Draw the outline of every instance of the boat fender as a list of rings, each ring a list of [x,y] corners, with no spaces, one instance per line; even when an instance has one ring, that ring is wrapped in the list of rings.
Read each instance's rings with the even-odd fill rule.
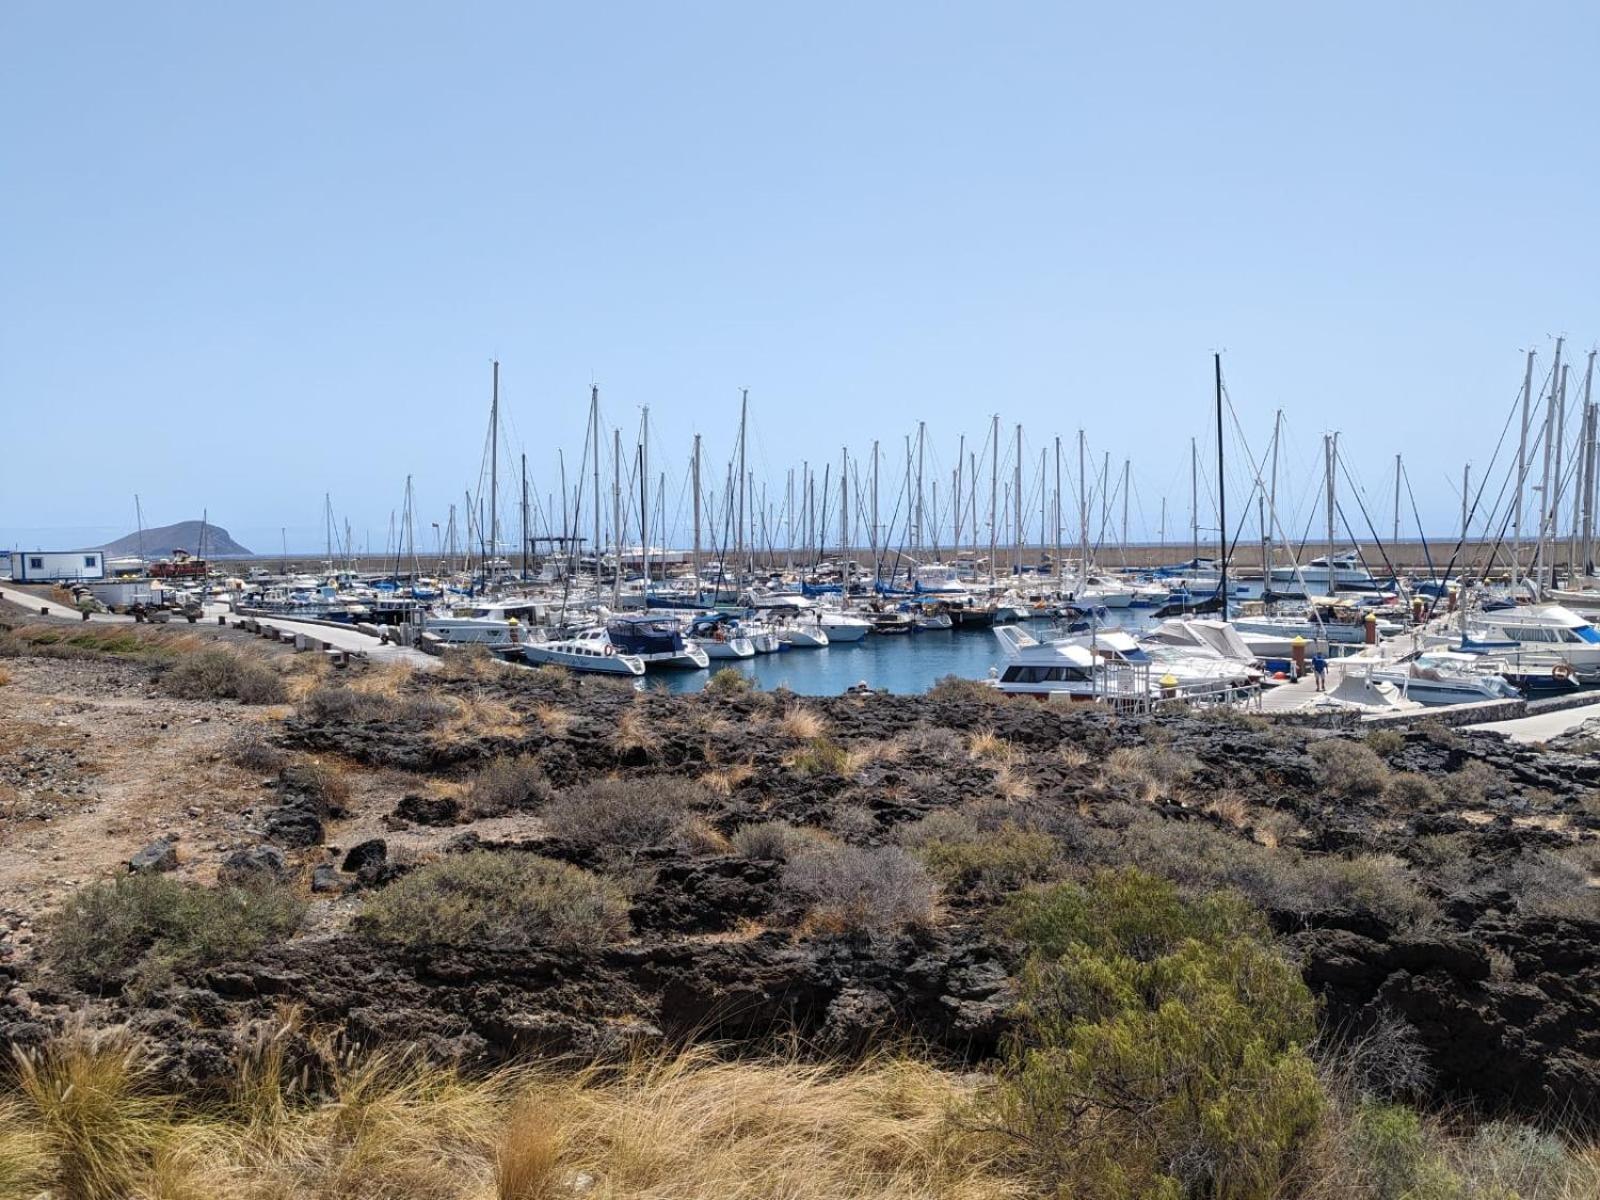
[[[604,653],[609,656],[610,656],[615,654],[615,647],[609,643],[604,646]]]

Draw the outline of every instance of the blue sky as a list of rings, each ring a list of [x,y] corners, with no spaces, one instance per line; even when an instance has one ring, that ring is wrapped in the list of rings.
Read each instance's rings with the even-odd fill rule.
[[[501,359],[509,457],[526,452],[537,496],[555,490],[555,447],[578,457],[591,379],[629,447],[645,404],[675,519],[692,433],[704,434],[708,475],[720,480],[733,442],[740,386],[752,389],[751,465],[777,494],[787,468],[885,444],[884,508],[892,507],[906,434],[928,422],[930,476],[953,468],[958,433],[982,442],[991,413],[1024,426],[1031,509],[1039,449],[1084,427],[1093,457],[1133,458],[1133,534],[1155,537],[1164,494],[1172,539],[1186,539],[1190,435],[1211,462],[1211,351],[1222,349],[1231,398],[1257,452],[1279,406],[1287,416],[1284,524],[1306,523],[1325,429],[1339,429],[1349,466],[1387,515],[1393,454],[1402,450],[1430,533],[1454,527],[1462,462],[1485,468],[1522,377],[1522,352],[1564,332],[1580,356],[1600,334],[1594,153],[1596,15],[1588,5],[583,4],[66,4],[12,0],[0,16],[0,388],[9,446],[0,475],[0,545],[99,542],[131,528],[136,491],[152,524],[209,514],[258,551],[321,545],[323,495],[380,549],[410,473],[422,531],[480,477],[492,357]]]

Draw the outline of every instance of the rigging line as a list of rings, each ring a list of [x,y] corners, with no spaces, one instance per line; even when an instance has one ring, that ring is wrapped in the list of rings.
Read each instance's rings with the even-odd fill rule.
[[[1377,534],[1360,489],[1342,459],[1339,464],[1351,486],[1351,490],[1357,501],[1358,507],[1374,543],[1382,556],[1384,565],[1391,579],[1398,584],[1398,572],[1390,558],[1382,540]],[[1348,520],[1344,520],[1346,531],[1350,536],[1364,570],[1370,574],[1359,540],[1350,529]],[[1342,505],[1339,505],[1341,519],[1343,519]],[[1332,578],[1332,567],[1330,563],[1330,582]]]

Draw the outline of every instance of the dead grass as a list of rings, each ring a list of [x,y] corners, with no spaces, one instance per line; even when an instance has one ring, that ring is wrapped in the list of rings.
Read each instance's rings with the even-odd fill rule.
[[[575,720],[574,714],[568,710],[549,702],[534,703],[530,710],[534,719],[545,732],[556,737],[566,736]]]
[[[12,678],[10,674],[3,669],[0,669],[0,686],[7,686],[12,682]]]
[[[1115,749],[1107,758],[1101,772],[1101,784],[1106,786],[1130,788],[1143,803],[1153,803],[1175,796],[1191,781],[1200,768],[1199,762],[1193,756],[1158,745],[1145,745]]]
[[[650,727],[647,716],[640,707],[635,706],[624,710],[618,718],[608,740],[611,749],[619,758],[636,757],[653,758],[660,748],[661,742],[659,735]]]
[[[109,1200],[113,1197],[227,1197],[234,1200],[541,1200],[586,1194],[611,1200],[777,1200],[1007,1200],[1029,1194],[1025,1182],[1008,1171],[1007,1145],[957,1117],[979,1090],[969,1079],[922,1064],[883,1057],[844,1069],[795,1060],[721,1061],[711,1048],[636,1060],[620,1067],[571,1071],[549,1066],[508,1069],[480,1080],[380,1056],[337,1060],[327,1096],[311,1100],[296,1090],[292,1072],[258,1067],[281,1038],[261,1038],[233,1102],[204,1106],[149,1092],[140,1063],[123,1048],[63,1043],[33,1077],[0,1099],[8,1118],[0,1130],[0,1171],[14,1165],[12,1195],[46,1194],[69,1200]]]
[[[1061,761],[1070,768],[1080,768],[1086,766],[1090,761],[1091,757],[1088,752],[1078,745],[1070,743],[1063,743],[1058,747],[1057,754]]]
[[[995,769],[995,784],[997,792],[1004,799],[1013,801],[1025,799],[1033,795],[1034,789],[1032,782],[1020,767],[1010,762],[1003,762]]]
[[[516,711],[503,702],[478,696],[451,696],[450,701],[455,709],[454,713],[436,735],[445,740],[470,737],[497,737],[511,739],[519,738],[524,732],[523,720]]]
[[[982,729],[969,736],[967,747],[968,757],[974,760],[994,764],[1007,764],[1015,762],[1020,756],[1020,750],[991,729]]]
[[[709,771],[700,777],[700,781],[712,792],[723,797],[730,796],[742,784],[755,774],[755,768],[750,763],[737,763]]]
[[[1248,806],[1244,799],[1236,793],[1224,791],[1210,798],[1202,807],[1202,811],[1223,821],[1234,828],[1243,829],[1250,825],[1250,814]]]
[[[778,722],[780,731],[789,737],[805,741],[812,741],[822,737],[827,727],[825,719],[813,709],[801,704],[791,704],[784,711]]]

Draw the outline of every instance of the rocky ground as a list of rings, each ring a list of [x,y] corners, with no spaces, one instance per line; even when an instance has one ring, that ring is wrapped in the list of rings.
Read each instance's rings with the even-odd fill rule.
[[[936,1055],[981,1063],[1005,1038],[1019,953],[997,916],[1014,890],[1104,867],[1136,866],[1195,892],[1234,887],[1262,908],[1321,1001],[1326,1039],[1383,1046],[1362,1069],[1396,1072],[1396,1087],[1493,1111],[1592,1113],[1600,1084],[1600,769],[1585,737],[1543,748],[1419,725],[1369,738],[1219,715],[1136,718],[994,698],[975,686],[942,686],[926,697],[799,698],[726,688],[689,698],[471,662],[425,676],[360,668],[306,673],[280,707],[166,697],[159,662],[0,658],[0,905],[9,933],[0,946],[0,1039],[30,1045],[72,1019],[128,1023],[160,1046],[167,1075],[197,1088],[226,1078],[240,1031],[285,1006],[362,1044],[406,1043],[473,1064],[535,1053],[605,1054],[659,1039],[791,1040],[832,1052],[912,1038]],[[299,933],[240,960],[212,963],[151,988],[75,989],[41,966],[49,913],[81,882],[122,870],[145,849],[145,865],[202,883],[281,875],[310,903]],[[428,861],[473,850],[527,850],[616,878],[629,900],[627,936],[588,946],[394,948],[364,935],[356,918],[370,898]],[[829,920],[798,884],[792,857],[747,834],[773,822],[932,882],[932,910],[906,919]],[[546,818],[554,804],[610,778],[638,797],[688,797],[689,818],[651,844],[595,844]],[[521,774],[512,802],[486,803],[487,783],[513,761]]]

